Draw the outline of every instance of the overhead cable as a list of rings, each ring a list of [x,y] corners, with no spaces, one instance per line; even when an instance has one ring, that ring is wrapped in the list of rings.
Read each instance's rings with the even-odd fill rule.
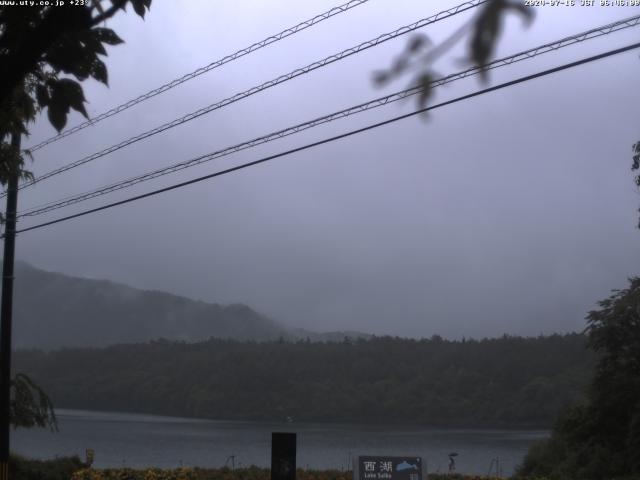
[[[48,145],[73,134],[130,108],[134,106],[214,69],[231,62],[281,40],[320,23],[325,20],[363,4],[371,0],[351,0],[289,28],[226,56],[169,82],[83,122],[43,141],[27,149],[32,153]]]
[[[472,0],[452,8],[379,36],[375,38],[295,70],[259,85],[166,123],[78,160],[43,174],[33,180],[20,184],[19,189],[32,185],[107,155],[142,140],[227,106],[238,101],[295,78],[331,64],[403,35],[475,7],[489,0]]]
[[[488,93],[499,90],[582,65],[635,49],[640,47],[640,43],[636,43],[613,50],[522,77],[465,95],[402,115],[395,117],[318,141],[233,167],[138,195],[122,200],[28,227],[16,230],[17,234],[41,228],[102,211],[163,193],[254,166],[279,158],[368,131],[406,119],[426,112]]]
[[[272,141],[292,135],[317,126],[392,103],[417,94],[424,88],[418,86],[385,96],[289,127],[210,153],[203,155],[89,191],[60,199],[19,212],[18,218],[39,215],[136,185],[143,182],[176,172]],[[495,60],[484,66],[484,70],[491,70],[525,60],[572,45],[628,28],[640,25],[640,15],[618,21],[529,49],[510,56]],[[472,67],[430,82],[429,88],[435,88],[480,73],[483,69],[479,67]]]

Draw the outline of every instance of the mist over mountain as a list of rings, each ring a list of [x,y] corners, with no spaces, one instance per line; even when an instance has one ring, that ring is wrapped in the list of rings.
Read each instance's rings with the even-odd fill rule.
[[[20,260],[15,266],[15,285],[13,341],[15,348],[36,348],[49,349],[72,346],[96,347],[122,343],[144,342],[160,338],[191,342],[215,338],[256,341],[264,341],[282,338],[289,340],[309,338],[313,341],[340,340],[345,336],[368,337],[358,332],[335,332],[323,334],[285,326],[243,304],[224,305],[202,302],[160,291],[145,291],[109,281],[74,277],[38,269]]]

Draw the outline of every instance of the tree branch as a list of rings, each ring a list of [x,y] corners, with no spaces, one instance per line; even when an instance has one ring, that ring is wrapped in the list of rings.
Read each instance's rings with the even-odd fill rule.
[[[0,78],[0,105],[6,105],[6,101],[11,97],[15,88],[19,84],[41,59],[48,48],[62,36],[80,28],[78,16],[69,15],[69,10],[53,7],[47,12],[40,23],[29,32],[24,33],[30,40],[21,45],[16,51],[6,57],[0,64],[4,73]]]
[[[91,19],[90,28],[95,26],[105,21],[110,18],[119,10],[125,7],[129,0],[115,0],[110,8],[106,10],[103,13]]]

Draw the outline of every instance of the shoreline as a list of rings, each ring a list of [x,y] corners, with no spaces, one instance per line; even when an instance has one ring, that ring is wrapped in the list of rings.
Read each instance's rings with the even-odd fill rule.
[[[433,431],[481,431],[489,433],[494,432],[514,432],[523,431],[541,433],[551,433],[551,426],[543,426],[535,424],[480,424],[472,425],[468,424],[420,423],[412,423],[408,421],[378,422],[371,421],[367,422],[349,421],[351,422],[312,420],[294,420],[290,422],[284,419],[280,420],[259,418],[252,419],[248,418],[215,418],[189,417],[147,412],[123,411],[90,410],[81,408],[68,408],[55,408],[56,417],[77,418],[84,418],[94,420],[116,421],[115,417],[120,417],[119,421],[143,422],[147,420],[154,423],[203,423],[237,425],[259,425],[263,426],[276,425],[290,425],[292,429],[297,425],[304,427],[357,427],[358,429],[369,428],[378,430],[386,427],[396,429],[400,427],[412,431],[428,430]]]

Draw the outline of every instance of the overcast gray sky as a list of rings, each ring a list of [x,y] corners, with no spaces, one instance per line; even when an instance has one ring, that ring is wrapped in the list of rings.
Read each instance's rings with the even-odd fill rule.
[[[640,138],[640,60],[638,50],[434,111],[426,122],[415,117],[351,138],[128,205],[19,235],[17,256],[43,269],[121,282],[145,289],[159,289],[214,303],[242,302],[286,324],[317,330],[356,329],[373,333],[423,337],[437,333],[451,338],[581,331],[586,313],[613,288],[625,287],[627,277],[640,273],[640,233],[636,228],[640,200],[630,173],[631,145]],[[20,192],[20,209],[90,189],[236,143],[406,87],[409,76],[382,90],[372,86],[371,72],[389,66],[410,37],[404,36],[205,116]],[[96,114],[338,4],[338,1],[156,1],[144,22],[130,12],[109,23],[127,43],[109,50],[110,88],[85,82],[90,114]],[[459,3],[455,1],[372,0],[366,4],[216,70],[37,152],[32,170],[42,173],[299,67]],[[416,101],[406,101],[347,119],[22,223],[23,227],[278,152],[415,109]],[[517,16],[508,21],[497,54],[503,56],[638,13],[640,7],[539,7],[533,25],[526,30]],[[634,28],[492,72],[492,84],[638,41],[640,29]],[[471,15],[464,14],[421,30],[437,44]],[[475,76],[437,91],[436,102],[483,87]],[[462,43],[435,66],[442,74],[457,71],[466,46]],[[44,118],[34,126],[26,147],[55,133]],[[73,115],[70,126],[82,120]]]

